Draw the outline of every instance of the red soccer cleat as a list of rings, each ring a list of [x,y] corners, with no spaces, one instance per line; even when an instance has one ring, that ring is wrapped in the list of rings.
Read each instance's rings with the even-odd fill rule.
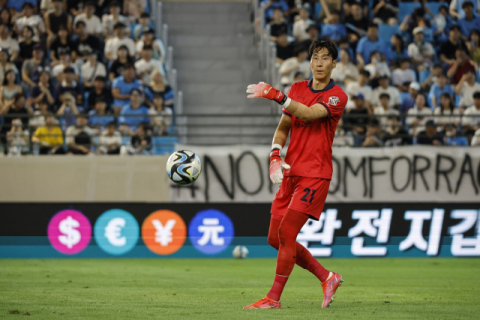
[[[324,297],[322,308],[325,308],[330,307],[331,303],[333,302],[335,297],[335,293],[338,287],[340,287],[344,281],[341,275],[332,272],[333,274],[332,276],[325,281],[321,283],[323,289]]]
[[[280,301],[275,301],[271,299],[267,296],[265,296],[265,297],[254,303],[247,306],[243,307],[243,309],[280,309],[281,305]]]

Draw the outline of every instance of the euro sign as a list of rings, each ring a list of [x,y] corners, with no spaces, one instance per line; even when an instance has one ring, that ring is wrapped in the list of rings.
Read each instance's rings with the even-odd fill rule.
[[[169,219],[164,227],[161,222],[158,220],[152,220],[152,223],[157,231],[156,230],[155,237],[156,235],[155,241],[159,243],[163,246],[167,246],[169,243],[173,241],[172,236],[172,230],[175,224],[176,224],[176,220],[172,219]]]
[[[125,227],[126,223],[125,219],[121,218],[115,218],[111,220],[110,220],[106,227],[105,228],[105,236],[107,239],[112,245],[120,247],[125,245],[127,240],[125,236],[121,237],[121,228]]]
[[[70,249],[75,245],[81,240],[81,235],[79,231],[74,228],[79,228],[80,223],[76,220],[69,216],[65,219],[59,223],[59,231],[64,234],[58,237],[59,241]]]

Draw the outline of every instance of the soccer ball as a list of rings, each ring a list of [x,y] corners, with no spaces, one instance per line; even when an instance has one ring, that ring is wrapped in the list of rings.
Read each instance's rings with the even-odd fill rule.
[[[190,151],[182,150],[173,152],[167,161],[166,168],[167,173],[170,179],[177,184],[186,185],[191,183],[198,179],[201,171],[201,162],[199,157],[194,153]]]
[[[249,252],[247,248],[244,246],[239,245],[235,247],[232,253],[234,258],[239,259],[241,259],[246,258]]]

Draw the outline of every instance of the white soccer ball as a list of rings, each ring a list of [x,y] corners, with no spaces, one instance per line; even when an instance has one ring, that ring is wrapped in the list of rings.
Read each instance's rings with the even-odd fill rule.
[[[201,171],[201,162],[199,157],[194,153],[190,151],[182,150],[173,152],[167,161],[166,168],[167,173],[170,179],[177,184],[186,185],[191,183],[198,179]]]
[[[234,258],[239,259],[241,259],[246,258],[249,252],[247,248],[244,246],[239,245],[235,247],[232,253]]]

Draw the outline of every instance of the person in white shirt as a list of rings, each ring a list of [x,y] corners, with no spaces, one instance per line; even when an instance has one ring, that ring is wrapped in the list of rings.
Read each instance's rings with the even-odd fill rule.
[[[458,106],[464,108],[470,107],[474,103],[473,96],[475,92],[480,92],[480,83],[476,83],[475,74],[473,70],[467,70],[458,83],[455,87],[455,94],[461,97]]]
[[[408,124],[410,131],[411,136],[417,136],[417,134],[425,129],[426,122],[429,120],[432,120],[432,111],[426,103],[426,98],[424,94],[420,93],[416,96],[415,104],[412,108],[408,110],[407,124]]]
[[[97,154],[104,154],[113,155],[120,154],[120,148],[122,145],[122,138],[120,132],[116,130],[116,126],[115,122],[111,122],[107,124],[105,131],[104,129],[99,138],[98,143]]]
[[[112,1],[109,6],[110,15],[104,15],[102,18],[103,36],[107,39],[113,35],[114,31],[115,25],[120,22],[125,25],[125,30],[130,31],[130,23],[128,18],[120,14],[120,4],[116,1]]]
[[[357,82],[350,82],[346,87],[346,92],[349,97],[346,108],[348,109],[355,108],[355,104],[353,98],[360,93],[363,95],[365,101],[366,107],[371,113],[373,112],[370,101],[372,101],[372,88],[367,84],[370,77],[370,73],[364,69],[360,71],[360,74]]]
[[[429,68],[433,65],[433,60],[435,52],[433,46],[429,43],[424,41],[424,31],[423,27],[417,27],[413,29],[413,33],[415,41],[409,44],[408,49],[408,55],[418,70],[423,70]]]
[[[105,56],[108,60],[113,61],[117,59],[117,54],[119,46],[125,45],[128,49],[130,57],[133,58],[135,55],[136,50],[135,44],[133,40],[125,36],[125,24],[120,22],[115,25],[114,29],[115,33],[115,36],[108,39],[105,46]]]
[[[168,135],[168,130],[170,126],[172,121],[172,117],[173,113],[171,108],[164,106],[164,100],[162,94],[155,94],[153,98],[153,103],[148,112],[150,116],[151,122],[153,126],[154,135]]]
[[[149,29],[144,31],[142,35],[140,40],[136,44],[136,48],[137,52],[142,52],[144,45],[148,45],[152,46],[153,50],[153,58],[161,61],[164,65],[166,57],[166,50],[163,42],[155,37],[155,32],[153,29]]]
[[[153,48],[150,46],[144,46],[141,53],[142,59],[135,62],[135,68],[138,79],[145,85],[150,83],[152,74],[154,70],[159,70],[163,77],[165,77],[165,72],[164,68],[162,64],[159,60],[152,59],[153,52]]]
[[[349,52],[343,48],[339,53],[340,60],[332,71],[331,78],[335,81],[338,86],[346,85],[352,81],[357,81],[359,76],[358,68],[351,62],[351,58]]]
[[[462,127],[466,135],[472,135],[476,130],[480,129],[480,92],[476,92],[473,96],[474,104],[465,110],[462,119]]]
[[[401,104],[400,93],[398,89],[393,86],[389,86],[389,80],[388,76],[382,76],[378,79],[379,81],[379,86],[373,90],[372,97],[372,104],[375,106],[381,106],[380,99],[380,95],[386,93],[389,97],[389,107],[399,109]]]
[[[298,42],[301,42],[309,39],[309,36],[306,30],[309,25],[314,24],[314,22],[313,21],[309,19],[309,14],[307,9],[303,7],[299,10],[299,14],[297,20],[295,21],[293,25],[293,29],[292,33],[296,38]]]
[[[390,106],[390,102],[391,98],[389,94],[385,92],[383,92],[378,96],[379,104],[375,107],[374,111],[374,115],[379,117],[378,118],[378,119],[381,129],[385,131],[388,126],[388,121],[389,117],[393,115],[397,116],[401,115],[400,114],[398,110],[394,109]]]
[[[86,89],[92,88],[94,80],[97,76],[101,76],[106,77],[107,75],[106,69],[104,64],[97,60],[97,51],[92,51],[88,57],[88,60],[81,67],[81,73],[83,80],[83,84]]]
[[[4,83],[4,78],[7,71],[12,70],[16,77],[18,74],[18,70],[15,65],[7,60],[8,59],[7,52],[3,50],[0,50],[0,83]]]
[[[14,60],[18,57],[19,51],[19,46],[18,42],[9,35],[10,33],[7,25],[3,24],[0,24],[0,48],[8,53],[10,57],[10,61],[16,61]]]
[[[363,68],[368,71],[369,71],[370,75],[370,80],[378,79],[380,77],[385,76],[389,77],[390,75],[390,70],[386,62],[385,61],[381,61],[381,56],[379,52],[377,51],[373,51],[370,55],[370,62]]]
[[[38,15],[34,14],[33,7],[32,3],[25,2],[23,6],[23,11],[24,15],[16,20],[14,28],[17,34],[21,35],[24,27],[28,25],[34,30],[34,34],[33,39],[35,42],[39,42],[41,37],[45,34],[46,30],[44,22],[42,18]],[[20,35],[19,40],[24,40]]]
[[[434,112],[434,116],[439,116],[435,118],[435,119],[440,131],[444,130],[444,127],[451,124],[456,126],[460,123],[461,115],[458,108],[455,108],[452,102],[451,96],[447,93],[443,93],[440,97],[439,107],[435,108]]]
[[[405,83],[416,82],[417,78],[415,73],[410,67],[410,63],[407,57],[400,59],[400,67],[394,70],[392,74],[392,83],[402,92],[408,92],[408,85]]]
[[[307,60],[308,56],[306,49],[302,47],[297,47],[294,52],[294,57],[287,59],[282,63],[280,67],[281,79],[281,84],[285,86],[290,85],[294,82],[294,76],[297,71],[301,71],[306,78],[310,78],[310,66]]]
[[[480,146],[480,130],[479,128],[476,132],[475,130],[474,136],[472,138],[471,142],[471,146]]]
[[[65,68],[69,67],[73,68],[74,72],[74,78],[76,81],[80,81],[79,80],[80,71],[77,65],[71,62],[71,58],[70,53],[66,52],[62,52],[60,56],[60,61],[61,63],[55,66],[52,71],[53,75],[57,80],[59,82],[61,82],[63,78],[63,72]]]
[[[85,29],[86,33],[93,35],[98,36],[102,33],[102,23],[99,17],[95,16],[95,8],[96,10],[95,2],[91,1],[85,2],[85,11],[75,17],[73,24],[74,26],[79,21],[84,21],[86,26],[85,25]]]

